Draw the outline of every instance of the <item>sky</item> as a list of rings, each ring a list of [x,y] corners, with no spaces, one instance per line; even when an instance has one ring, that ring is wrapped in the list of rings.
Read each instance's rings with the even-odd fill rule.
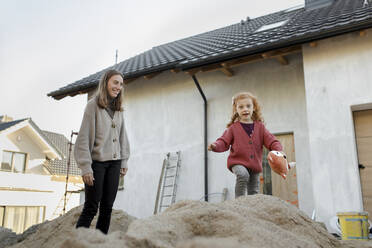
[[[41,129],[63,134],[67,137],[79,129],[87,99],[87,94],[56,100],[46,95],[51,92],[115,64],[115,54],[118,49],[118,62],[122,61],[159,45],[237,23],[248,16],[253,18],[303,4],[305,0],[266,0],[262,1],[248,0],[215,0],[211,1],[195,0],[180,1],[162,0],[155,1],[145,0],[104,0],[0,0],[0,115],[7,115],[16,120],[30,117]]]

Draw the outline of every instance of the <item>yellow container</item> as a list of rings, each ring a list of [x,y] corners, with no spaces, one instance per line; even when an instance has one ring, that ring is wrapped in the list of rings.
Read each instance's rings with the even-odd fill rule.
[[[345,240],[368,240],[369,232],[368,213],[366,212],[338,212],[337,215],[339,219],[342,235],[342,239]]]

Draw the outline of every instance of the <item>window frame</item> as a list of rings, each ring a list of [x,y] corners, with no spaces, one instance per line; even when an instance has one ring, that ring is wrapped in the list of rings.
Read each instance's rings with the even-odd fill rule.
[[[11,153],[11,170],[5,170],[0,167],[0,171],[16,173],[25,173],[27,169],[28,161],[28,153],[24,152],[16,151],[7,150],[3,150],[2,152],[1,165],[3,162],[4,152]],[[22,171],[20,172],[15,172],[14,170],[15,166],[15,154],[21,154],[25,155],[25,157]]]

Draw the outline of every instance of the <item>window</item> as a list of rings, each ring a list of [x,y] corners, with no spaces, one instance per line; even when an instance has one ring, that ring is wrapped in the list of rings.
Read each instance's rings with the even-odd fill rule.
[[[260,32],[271,29],[276,28],[285,24],[288,20],[283,20],[285,21],[282,21],[274,23],[261,26],[261,27],[254,32],[257,32],[255,33]]]
[[[31,226],[43,222],[45,219],[45,206],[0,206],[0,226],[11,229],[12,231],[17,233],[21,233]]]
[[[20,173],[24,173],[26,168],[26,161],[27,155],[26,153],[7,151],[3,151],[3,156],[1,164],[0,170],[13,172]]]

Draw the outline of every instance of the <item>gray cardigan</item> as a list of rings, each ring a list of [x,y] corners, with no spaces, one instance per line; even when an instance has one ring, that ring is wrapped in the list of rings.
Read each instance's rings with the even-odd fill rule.
[[[112,119],[105,109],[99,107],[97,103],[97,97],[93,97],[87,104],[78,136],[74,148],[74,156],[82,175],[93,172],[91,165],[93,160],[100,161],[121,160],[121,168],[128,168],[127,162],[129,157],[130,151],[128,139],[124,123],[123,113],[119,111],[115,111]]]

